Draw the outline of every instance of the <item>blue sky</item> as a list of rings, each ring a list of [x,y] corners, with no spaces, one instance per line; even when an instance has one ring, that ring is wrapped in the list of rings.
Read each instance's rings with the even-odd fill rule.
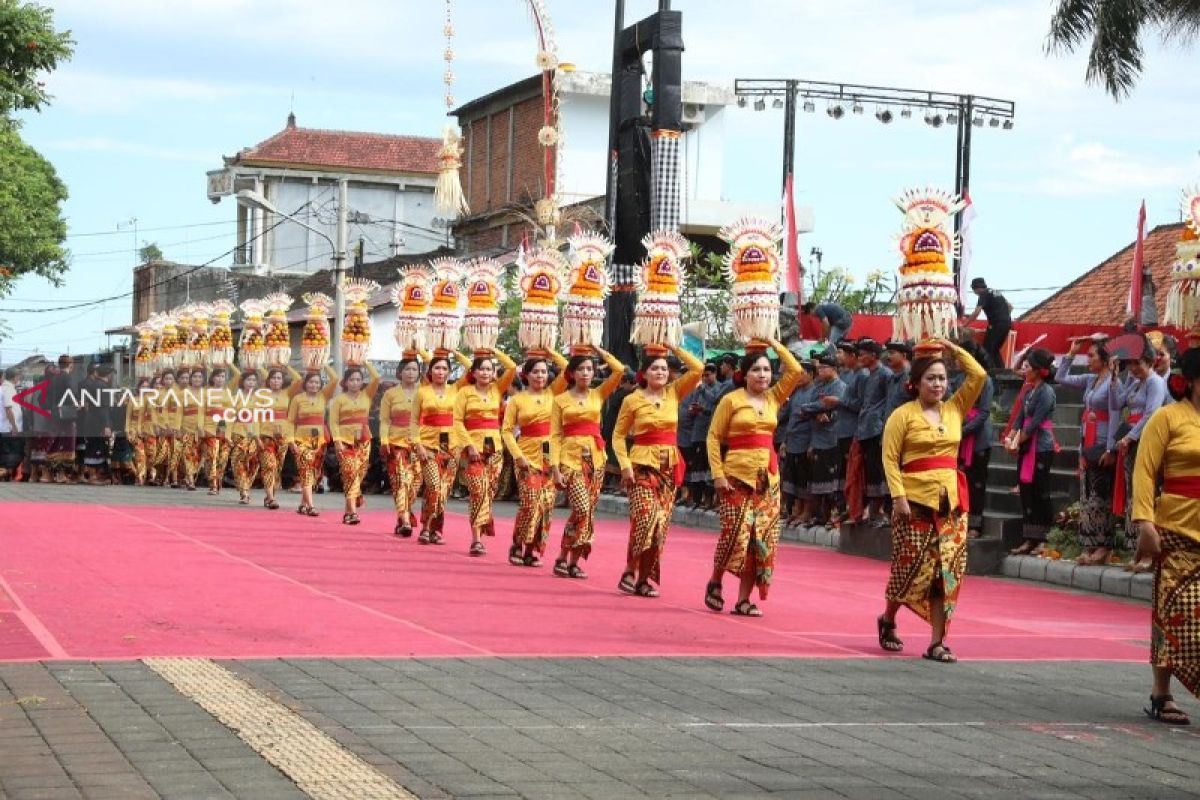
[[[228,264],[235,231],[233,203],[210,204],[205,196],[205,170],[220,168],[221,158],[278,132],[293,106],[301,126],[436,136],[443,125],[441,35],[445,4],[434,0],[63,0],[53,3],[58,26],[73,30],[77,56],[47,81],[57,100],[41,114],[25,117],[24,136],[55,164],[72,195],[66,206],[73,263],[65,288],[27,277],[0,309],[45,308],[129,292],[136,245],[154,240],[172,261]],[[1029,288],[1062,286],[1133,239],[1138,202],[1146,199],[1150,225],[1179,220],[1179,193],[1200,175],[1193,116],[1200,96],[1188,50],[1150,46],[1146,73],[1132,98],[1119,104],[1083,81],[1083,57],[1047,57],[1042,51],[1051,0],[758,0],[735,7],[720,0],[674,0],[684,15],[684,78],[729,83],[736,77],[795,77],[979,94],[1012,99],[1018,105],[1014,130],[976,129],[971,191],[977,207],[972,274],[985,276],[1023,311],[1049,292]],[[814,207],[817,229],[802,242],[802,253],[820,246],[826,267],[843,266],[858,275],[898,265],[893,239],[901,217],[889,201],[909,185],[953,186],[954,129],[932,130],[918,118],[882,126],[871,114],[834,121],[819,111],[800,118],[797,139],[797,202]],[[454,0],[459,102],[532,74],[535,49],[529,17],[519,0]],[[0,313],[12,334],[0,344],[0,363],[40,352],[91,351],[107,343],[102,330],[130,321],[132,301],[128,296],[91,309],[46,313]],[[774,200],[778,194],[782,112],[733,109],[726,129],[725,196],[734,200]],[[609,4],[583,0],[546,0],[555,24],[561,58],[590,71],[608,69],[612,15]],[[654,0],[627,0],[629,22],[655,10]]]

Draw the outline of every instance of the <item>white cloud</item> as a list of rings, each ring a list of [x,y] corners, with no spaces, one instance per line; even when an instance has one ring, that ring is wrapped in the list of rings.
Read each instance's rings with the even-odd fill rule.
[[[211,102],[235,97],[268,92],[267,88],[244,84],[211,82],[171,78],[148,78],[126,75],[100,73],[74,69],[69,66],[47,78],[47,89],[54,97],[55,107],[80,113],[125,114],[144,107],[176,102]]]
[[[1167,189],[1181,185],[1181,181],[1194,169],[1187,163],[1152,158],[1121,151],[1099,141],[1075,141],[1068,137],[1059,143],[1047,173],[1036,182],[1037,190],[1053,196],[1089,196],[1101,194],[1119,194],[1148,190]]]
[[[101,137],[68,138],[42,142],[40,146],[50,151],[93,152],[100,152],[144,158],[202,163],[210,165],[213,161],[212,153],[207,150],[190,150]]]

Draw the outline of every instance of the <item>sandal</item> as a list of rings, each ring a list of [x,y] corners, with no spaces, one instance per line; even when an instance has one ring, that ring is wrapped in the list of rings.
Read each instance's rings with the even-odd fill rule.
[[[649,598],[658,598],[661,594],[647,581],[642,581],[635,586],[635,594],[640,597]]]
[[[441,534],[437,531],[429,532],[429,543],[433,545],[440,545],[444,544],[444,540]]]
[[[315,517],[319,516],[319,512],[312,506],[306,506],[305,514],[310,517]]]
[[[542,566],[542,563],[539,557],[535,554],[530,554],[523,557],[523,566],[535,568]]]
[[[617,586],[618,590],[624,593],[633,594],[636,592],[637,588],[634,581],[635,577],[635,573],[631,572],[624,572]]]
[[[588,576],[586,572],[576,564],[568,565],[567,574],[570,578],[577,579],[587,579]]]
[[[297,507],[296,513],[300,515],[306,515],[308,506],[302,503]]]
[[[564,559],[556,559],[553,565],[553,574],[562,577],[569,577],[569,563]]]
[[[1150,695],[1151,706],[1142,710],[1153,720],[1169,725],[1184,726],[1190,725],[1190,717],[1179,708],[1168,709],[1164,706],[1168,703],[1174,703],[1173,695],[1167,694],[1157,697]]]
[[[878,643],[881,649],[888,652],[902,652],[904,644],[895,634],[897,627],[895,621],[889,622],[882,616],[877,618]]]
[[[350,512],[343,515],[342,523],[348,525],[356,525],[360,523],[360,519],[356,513]]]
[[[739,601],[731,612],[734,615],[750,617],[762,617],[763,613],[759,607],[751,602],[749,599]]]
[[[922,655],[923,659],[934,661],[940,663],[957,663],[957,658],[948,647],[945,647],[941,642],[937,642],[930,645],[928,649]]]
[[[423,545],[427,545],[431,544],[430,534],[426,529],[422,529],[419,534],[417,540],[419,544]]]
[[[413,533],[412,526],[407,520],[406,522],[399,524],[395,534],[402,538],[411,538]]]
[[[715,612],[719,612],[723,610],[724,603],[722,593],[722,588],[720,582],[709,582],[706,586],[704,601],[706,607]]]
[[[469,556],[482,556],[486,554],[486,549],[482,541],[474,541],[469,548]]]
[[[239,499],[239,504],[245,505],[249,505],[250,501],[250,496],[247,494],[242,494]]]
[[[510,549],[508,555],[508,562],[513,566],[522,566],[525,564],[521,554],[521,546],[518,544],[514,544]]]

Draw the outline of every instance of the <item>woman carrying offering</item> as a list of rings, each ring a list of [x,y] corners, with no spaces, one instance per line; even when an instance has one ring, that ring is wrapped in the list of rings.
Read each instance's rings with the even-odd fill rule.
[[[1177,706],[1170,692],[1172,675],[1191,693],[1200,697],[1200,562],[1200,348],[1191,347],[1181,356],[1181,374],[1171,378],[1171,393],[1177,401],[1158,410],[1141,432],[1134,471],[1131,515],[1138,533],[1136,559],[1154,563],[1151,644],[1153,683],[1149,707],[1143,710],[1153,719],[1171,725],[1190,725],[1189,716]]]
[[[188,384],[181,394],[181,419],[179,444],[183,485],[190,491],[195,491],[196,481],[201,465],[201,437],[203,416],[206,412],[205,401],[205,371],[201,368],[195,368],[190,373]]]
[[[142,420],[144,411],[148,406],[145,396],[145,391],[149,389],[151,379],[143,377],[136,380],[132,393],[132,397],[127,400],[125,408],[125,432],[126,438],[133,450],[133,470],[136,486],[144,485],[147,472],[144,429]]]
[[[877,620],[878,641],[882,649],[899,653],[904,644],[896,635],[896,615],[901,606],[906,606],[931,625],[931,643],[922,657],[944,664],[958,660],[944,642],[966,569],[969,492],[964,474],[957,470],[963,423],[983,388],[988,374],[968,352],[950,342],[943,340],[919,345],[909,378],[909,391],[914,399],[896,409],[886,423],[883,441],[884,468],[893,502],[891,575],[886,589],[886,609]],[[947,401],[948,375],[942,348],[953,352],[965,374],[963,386]]]
[[[526,388],[507,401],[502,428],[502,440],[513,461],[519,496],[519,508],[514,522],[513,542],[509,552],[509,563],[515,566],[538,567],[550,534],[551,519],[555,501],[556,487],[551,475],[554,447],[551,437],[551,412],[555,397],[563,392],[567,385],[565,369],[568,361],[557,353],[550,353],[560,373],[553,384],[549,385],[549,363],[542,355],[531,355],[521,367],[521,379]]]
[[[370,463],[371,434],[368,426],[370,407],[381,381],[378,373],[368,360],[364,366],[371,379],[364,387],[364,368],[356,365],[347,367],[344,371],[341,383],[342,392],[335,397],[329,407],[329,422],[342,480],[345,506],[342,523],[348,525],[357,525],[360,521],[355,509],[363,504],[362,483]]]
[[[803,369],[785,345],[773,339],[768,342],[779,356],[783,370],[778,382],[771,387],[772,369],[764,350],[749,345],[734,377],[735,389],[718,403],[707,438],[708,461],[713,475],[722,527],[714,557],[714,569],[705,590],[705,605],[716,612],[724,606],[721,583],[726,570],[739,577],[738,599],[731,613],[741,616],[762,617],[762,612],[749,598],[756,585],[761,599],[765,600],[770,586],[781,525],[780,510],[780,473],[773,441],[780,410],[801,380]]]
[[[292,448],[296,462],[301,493],[301,500],[296,513],[314,517],[319,515],[313,505],[313,488],[322,477],[324,462],[324,452],[329,439],[329,432],[326,423],[326,408],[337,387],[336,375],[327,364],[324,369],[326,376],[326,385],[322,388],[320,372],[308,372],[303,379],[302,390],[292,398],[288,413],[288,420],[292,433]]]
[[[205,393],[205,411],[202,422],[204,458],[207,462],[208,469],[209,495],[215,495],[219,493],[230,457],[229,425],[225,420],[225,415],[234,405],[232,393],[227,389],[227,374],[225,368],[214,368],[208,379],[208,388]],[[235,383],[240,380],[241,374],[237,367],[230,365]]]
[[[551,412],[551,450],[555,483],[566,490],[570,513],[564,529],[559,555],[554,564],[554,573],[559,576],[583,579],[588,576],[577,563],[590,555],[594,533],[594,512],[603,483],[607,458],[605,442],[601,435],[601,417],[604,403],[620,385],[626,369],[621,361],[606,351],[597,350],[610,369],[610,377],[597,389],[590,388],[596,371],[594,361],[589,355],[572,355],[563,373],[571,389],[555,397]]]
[[[454,430],[456,442],[461,448],[460,457],[466,458],[465,479],[468,497],[472,542],[468,553],[473,556],[483,556],[486,552],[481,536],[495,536],[492,506],[503,461],[500,434],[500,409],[504,396],[516,375],[516,363],[499,350],[487,355],[477,355],[470,367],[468,385],[458,391],[454,403]],[[504,368],[504,375],[497,379],[493,355]]]
[[[239,503],[247,506],[250,502],[250,490],[259,471],[259,427],[256,417],[256,392],[259,386],[259,376],[256,370],[249,370],[238,377],[236,392],[230,393],[234,418],[227,428],[230,439],[230,459],[235,485],[239,493]]]
[[[622,486],[629,496],[630,528],[626,568],[617,586],[620,591],[650,598],[659,597],[659,592],[651,583],[660,581],[660,564],[678,486],[682,483],[684,464],[677,446],[678,403],[701,381],[703,362],[680,347],[669,348],[684,364],[687,371],[670,384],[666,348],[657,347],[645,356],[638,378],[638,389],[626,397],[619,412],[612,443],[622,473]],[[626,440],[631,436],[634,441],[630,449]]]
[[[284,458],[292,436],[291,426],[288,420],[288,412],[292,398],[303,389],[303,378],[292,367],[271,367],[267,372],[266,384],[271,400],[269,419],[259,421],[258,449],[261,479],[265,494],[264,507],[273,510],[280,508],[274,496],[280,486]]]
[[[176,374],[168,370],[162,375],[162,384],[157,407],[157,425],[159,440],[157,461],[160,486],[169,484],[173,488],[179,488],[177,451],[180,446],[178,440],[182,422],[182,405],[179,389],[176,385]]]
[[[406,538],[411,537],[415,521],[414,509],[421,478],[413,450],[413,414],[420,381],[420,368],[415,353],[406,353],[397,368],[398,384],[385,391],[380,403],[380,448],[394,500],[397,518],[393,534]]]

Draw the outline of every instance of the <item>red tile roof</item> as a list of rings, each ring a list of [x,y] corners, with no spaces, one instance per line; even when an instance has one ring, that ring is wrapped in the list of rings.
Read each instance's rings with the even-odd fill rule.
[[[1126,318],[1135,243],[1131,243],[1019,317],[1021,321],[1042,323],[1120,325]],[[1183,229],[1183,223],[1158,225],[1147,233],[1144,243],[1144,263],[1150,270],[1156,289],[1156,306],[1162,319],[1168,288],[1168,275],[1175,258],[1175,249]]]
[[[437,155],[441,142],[435,138],[315,129],[296,127],[294,115],[289,115],[288,124],[282,131],[253,147],[244,149],[226,162],[230,164],[289,165],[312,166],[356,171],[419,174],[436,174],[438,170]]]

